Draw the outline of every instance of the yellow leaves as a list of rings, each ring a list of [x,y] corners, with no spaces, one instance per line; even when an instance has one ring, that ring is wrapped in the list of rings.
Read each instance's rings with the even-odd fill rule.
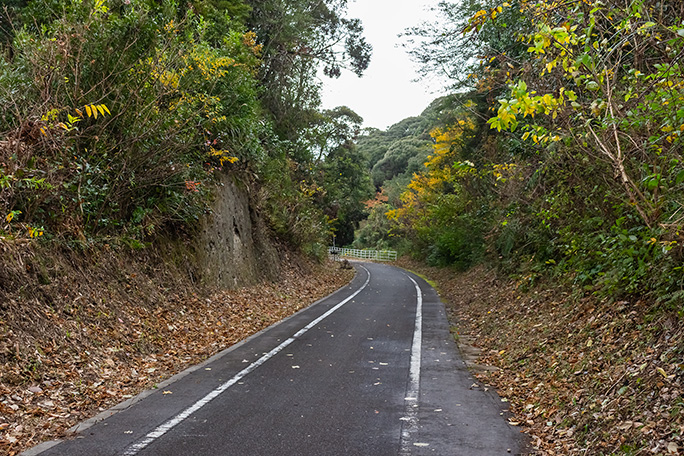
[[[93,117],[96,119],[98,118],[98,113],[104,117],[105,113],[111,115],[111,112],[105,104],[101,104],[97,105],[93,104],[91,105],[85,105],[85,110],[88,118]],[[81,111],[77,109],[76,112],[82,115]]]
[[[229,150],[218,150],[211,147],[209,154],[212,157],[217,158],[222,166],[227,162],[232,164],[239,161],[239,157],[231,156]]]
[[[165,86],[174,89],[178,89],[180,82],[181,74],[176,72],[166,71],[159,75],[159,81]]]
[[[486,172],[491,174],[496,179],[494,185],[497,186],[501,183],[505,183],[511,180],[522,180],[523,178],[521,171],[518,169],[518,165],[514,163],[505,163],[501,164],[491,164],[491,171]],[[505,221],[503,225],[504,226],[509,222]]]
[[[394,221],[398,220],[398,211],[397,209],[393,209],[386,212],[385,215],[388,220],[394,220]]]
[[[499,107],[497,114],[499,118],[502,122],[507,127],[512,123],[516,121],[515,112],[507,105],[503,105]],[[534,108],[531,104],[527,104],[527,106],[524,106],[523,112],[525,116],[529,114],[534,114]]]
[[[213,81],[221,78],[225,76],[230,68],[236,66],[236,61],[232,58],[224,56],[218,56],[211,49],[202,47],[195,47],[186,59],[186,63],[200,72],[202,77],[207,81]]]
[[[551,94],[546,94],[542,96],[541,101],[545,106],[547,109],[551,109],[556,106],[556,102],[554,98]]]
[[[20,224],[20,226],[27,230],[28,234],[31,239],[43,236],[44,232],[43,227],[33,227],[27,224]],[[16,216],[17,216],[23,213],[19,210],[15,210],[10,212],[5,216],[5,220],[8,225],[14,220]]]
[[[47,113],[40,117],[43,122],[52,122],[56,121],[59,113],[59,109],[52,109],[47,112]]]
[[[474,128],[474,123],[470,117],[464,115],[453,124],[445,129],[439,128],[435,128],[429,134],[433,138],[434,144],[433,148],[434,152],[433,156],[428,157],[430,163],[436,164],[442,161],[448,155],[452,152],[454,143],[461,141],[466,131]]]
[[[256,33],[252,31],[247,31],[243,36],[243,43],[254,55],[259,56],[261,52],[263,45],[261,44],[257,44],[256,37],[257,39]]]
[[[19,211],[11,211],[10,214],[9,212],[5,218],[7,223],[11,223],[15,216],[20,214],[23,212]]]
[[[478,172],[473,163],[466,160],[461,160],[459,156],[465,139],[475,126],[471,117],[463,113],[453,124],[440,128],[433,129],[430,134],[434,141],[433,152],[427,158],[424,171],[414,174],[406,189],[400,196],[401,206],[386,213],[388,219],[398,222],[402,225],[412,225],[417,226],[423,224],[437,208],[444,205],[461,204],[458,194],[463,183],[472,177],[478,177]]]
[[[551,73],[553,69],[557,66],[557,60],[552,60],[554,61],[549,62],[545,65],[545,69],[547,73]],[[542,71],[542,75],[543,77],[543,73]]]
[[[317,194],[325,194],[325,191],[326,190],[314,183],[308,183],[305,181],[301,181],[299,189],[302,194],[307,197],[310,198]]]
[[[30,238],[34,238],[38,237],[43,236],[44,232],[42,228],[40,228],[28,226],[29,227],[27,227]]]
[[[103,14],[108,12],[109,11],[107,6],[106,5],[106,0],[95,0],[94,11],[95,14]]]
[[[154,80],[160,83],[165,87],[173,90],[177,90],[179,86],[181,78],[185,75],[189,68],[172,68],[168,56],[162,54],[156,58],[149,57],[146,61],[146,67],[142,69],[142,72],[147,73]]]
[[[170,22],[164,25],[164,30],[168,33],[173,34],[178,32],[177,26],[174,21],[173,18]]]
[[[475,15],[470,18],[468,22],[468,26],[466,26],[463,33],[468,33],[472,31],[479,31],[486,21],[488,16],[488,12],[484,10],[479,10]]]

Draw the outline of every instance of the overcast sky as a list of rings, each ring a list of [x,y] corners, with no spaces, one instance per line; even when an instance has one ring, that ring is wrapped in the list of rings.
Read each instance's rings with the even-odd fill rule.
[[[437,87],[428,87],[428,83],[412,82],[417,77],[414,64],[399,44],[401,40],[396,36],[409,27],[414,26],[425,20],[430,20],[429,7],[437,4],[439,0],[350,0],[348,17],[361,19],[365,29],[364,35],[373,48],[373,54],[371,62],[363,77],[359,78],[351,72],[344,71],[340,79],[334,80],[321,75],[323,83],[323,107],[328,109],[343,105],[348,106],[364,118],[364,126],[383,129],[405,118],[418,115],[440,94],[434,91]]]

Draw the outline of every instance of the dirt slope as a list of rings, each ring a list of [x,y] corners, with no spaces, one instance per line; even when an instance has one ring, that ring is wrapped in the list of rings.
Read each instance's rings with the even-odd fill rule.
[[[0,454],[13,455],[42,441],[62,437],[68,428],[202,360],[313,302],[347,283],[354,272],[340,270],[337,266],[310,264],[285,252],[279,282],[226,291],[209,288],[195,282],[182,263],[175,265],[149,250],[135,251],[102,248],[97,251],[52,251],[28,245],[0,241],[0,252],[5,261],[0,269]]]

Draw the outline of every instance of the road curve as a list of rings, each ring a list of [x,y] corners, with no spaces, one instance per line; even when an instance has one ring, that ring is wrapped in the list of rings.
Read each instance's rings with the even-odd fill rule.
[[[86,424],[72,440],[41,445],[24,454],[46,456],[257,455],[321,456],[326,455],[444,455],[485,456],[523,454],[526,443],[517,429],[507,424],[503,402],[491,391],[483,391],[464,366],[449,333],[444,308],[434,290],[422,279],[392,266],[358,262],[356,277],[348,286],[308,308],[229,349],[142,398],[119,407]]]

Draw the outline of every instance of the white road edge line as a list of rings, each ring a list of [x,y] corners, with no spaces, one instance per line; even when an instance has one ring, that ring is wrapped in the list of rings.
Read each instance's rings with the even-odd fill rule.
[[[415,327],[411,352],[409,380],[405,397],[405,415],[402,419],[403,424],[402,427],[400,448],[399,455],[405,456],[411,454],[411,444],[410,440],[412,436],[418,429],[418,421],[421,363],[422,337],[422,292],[416,281],[411,277],[407,275],[416,288],[416,310]]]
[[[288,346],[305,333],[333,313],[360,293],[369,283],[371,276],[370,272],[363,266],[359,266],[365,270],[368,276],[365,282],[361,287],[348,297],[308,324],[292,336],[241,371],[232,378],[219,386],[188,408],[159,426],[154,430],[149,433],[141,440],[127,447],[122,456],[133,456],[138,454],[142,450],[193,414],[247,375]]]

